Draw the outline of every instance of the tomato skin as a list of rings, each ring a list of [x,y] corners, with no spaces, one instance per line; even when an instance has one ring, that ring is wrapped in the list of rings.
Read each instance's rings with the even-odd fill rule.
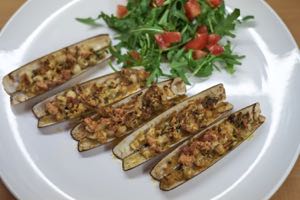
[[[209,49],[210,53],[216,56],[221,55],[224,51],[224,47],[220,46],[222,45],[216,44],[215,45],[211,45],[208,49]]]
[[[208,33],[208,29],[206,25],[202,25],[198,27],[197,32],[197,33],[201,34],[202,33]]]
[[[195,19],[195,18],[201,14],[201,7],[197,0],[187,0],[187,1],[184,5],[185,15],[186,13],[187,18],[191,21]]]
[[[166,0],[153,0],[153,3],[158,7],[163,6],[163,5],[165,1]]]
[[[181,33],[179,32],[165,32],[161,34],[156,34],[155,37],[155,39],[160,48],[163,49],[168,48],[172,43],[176,43],[181,41]]]
[[[155,37],[156,42],[159,46],[162,50],[163,49],[168,48],[168,47],[170,44],[165,43],[165,42],[161,34],[156,34]]]
[[[208,35],[207,33],[203,33],[201,34],[197,34],[196,38],[189,41],[185,46],[186,49],[201,50],[205,48],[207,44],[208,40]]]
[[[181,33],[179,32],[166,32],[162,34],[163,40],[167,43],[176,43],[181,41]]]
[[[117,8],[117,16],[118,18],[122,18],[126,16],[128,12],[128,10],[126,6],[122,5],[118,5]]]
[[[209,45],[213,45],[218,43],[221,39],[221,36],[217,34],[210,34],[208,37],[208,41]]]
[[[139,61],[137,60],[141,60],[141,56],[140,56],[139,52],[132,50],[134,51],[129,51],[128,53],[133,59]]]
[[[207,54],[207,52],[200,50],[194,50],[193,53],[193,58],[196,60],[200,59],[206,56]]]
[[[219,7],[222,3],[224,1],[220,0],[207,0],[208,4],[212,7],[215,8]]]

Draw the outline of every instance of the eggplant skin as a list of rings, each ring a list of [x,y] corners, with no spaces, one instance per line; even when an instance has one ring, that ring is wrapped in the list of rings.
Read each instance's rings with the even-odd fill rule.
[[[111,42],[108,34],[101,34],[103,35],[98,35],[68,46],[32,61],[15,70],[2,78],[2,83],[7,94],[10,95],[11,104],[14,105],[22,103],[41,95],[55,88],[84,73],[90,69],[102,63],[111,58],[110,54],[107,50]]]
[[[156,164],[150,172],[151,177],[160,182],[160,189],[164,191],[169,191],[174,189],[187,182],[203,172],[212,166],[235,149],[241,144],[254,134],[254,133],[265,121],[265,117],[261,113],[259,103],[254,104],[234,113],[229,115],[223,119],[209,127],[203,131],[197,134],[179,146],[173,151]],[[181,180],[174,183],[170,185],[164,185],[162,181],[166,176],[170,175],[171,172],[167,173],[169,174],[159,173],[162,174],[158,177],[156,172],[161,170],[166,164],[174,156],[179,155],[179,152],[183,151],[183,148],[188,147],[192,144],[192,141],[197,141],[198,138],[201,138],[202,134],[206,134],[206,131],[213,130],[212,127],[218,127],[218,125],[224,123],[222,122],[227,122],[232,121],[233,116],[239,116],[240,113],[244,113],[246,114],[252,112],[252,117],[254,120],[254,124],[251,129],[247,128],[250,124],[245,125],[245,130],[248,134],[235,144],[227,151],[222,155],[220,155],[213,159],[207,166],[202,169],[197,171],[193,174],[191,178]],[[233,126],[241,126],[236,124]],[[176,170],[173,167],[172,171]],[[205,136],[203,135],[202,139]],[[235,123],[237,122],[232,122]]]

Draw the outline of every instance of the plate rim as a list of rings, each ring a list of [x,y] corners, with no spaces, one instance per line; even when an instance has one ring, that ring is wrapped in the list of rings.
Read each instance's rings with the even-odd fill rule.
[[[272,197],[275,193],[282,185],[287,178],[290,173],[295,165],[300,155],[300,141],[298,147],[298,148],[293,156],[293,158],[290,163],[288,168],[285,171],[285,172],[270,191],[266,194],[264,199],[268,199]],[[284,28],[287,35],[296,49],[298,49],[298,55],[300,56],[299,50],[299,46],[290,30],[286,24],[276,11],[265,1],[263,0],[256,0],[262,2],[268,11],[275,17],[278,22],[280,22],[282,28]],[[7,33],[6,32],[6,31],[10,26],[18,17],[21,13],[26,13],[27,9],[30,4],[34,4],[38,0],[29,0],[22,4],[21,6],[10,18],[2,28],[0,32],[0,38]],[[13,183],[8,180],[5,174],[0,169],[0,176],[1,178],[3,183],[12,194],[18,199],[23,199],[21,198],[25,196],[22,196],[19,190],[18,192],[13,185]]]

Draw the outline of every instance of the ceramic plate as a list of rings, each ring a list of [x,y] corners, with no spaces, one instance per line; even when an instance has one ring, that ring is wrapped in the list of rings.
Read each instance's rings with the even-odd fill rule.
[[[149,169],[154,163],[149,163],[129,172],[122,172],[120,161],[114,159],[109,146],[105,146],[86,153],[77,153],[76,144],[71,138],[65,124],[40,130],[36,126],[37,122],[30,110],[31,105],[51,94],[45,95],[39,99],[11,108],[8,96],[0,85],[0,167],[1,177],[16,196],[20,199],[43,199],[56,200],[77,199],[82,200],[111,199],[176,200],[187,199],[191,200],[202,199],[267,199],[275,192],[287,176],[298,157],[300,140],[300,103],[300,61],[297,45],[284,24],[263,0],[227,0],[228,9],[239,7],[244,15],[255,15],[255,22],[238,28],[237,37],[234,42],[236,52],[247,56],[235,74],[231,76],[223,72],[217,72],[210,78],[192,86],[188,93],[192,94],[218,83],[224,83],[229,99],[235,106],[235,110],[256,102],[260,102],[264,114],[267,118],[266,123],[256,132],[254,137],[243,144],[211,168],[182,186],[170,192],[162,192],[148,174]],[[116,5],[121,1],[113,0],[108,1],[100,0],[58,0],[46,1],[30,0],[22,7],[2,31],[0,38],[0,78],[21,65],[62,47],[100,33],[115,34],[106,27],[91,28],[74,21],[75,17],[97,16],[98,12],[115,13]],[[92,75],[81,77],[80,81],[109,72],[110,68],[106,66]],[[55,89],[52,94],[66,87]]]

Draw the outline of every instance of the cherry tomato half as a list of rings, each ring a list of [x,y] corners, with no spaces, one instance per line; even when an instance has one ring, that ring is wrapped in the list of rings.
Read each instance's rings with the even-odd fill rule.
[[[201,14],[201,7],[197,0],[188,0],[184,5],[184,7],[185,13],[188,19],[192,21],[193,20],[198,16]]]
[[[186,49],[201,50],[205,48],[208,42],[208,35],[207,33],[203,33],[201,34],[197,34],[196,38],[189,41],[185,46]]]
[[[217,44],[221,39],[221,36],[217,34],[210,34],[208,37],[208,43],[211,45]]]
[[[222,45],[216,44],[214,45],[213,45],[208,48],[211,54],[215,55],[216,56],[221,55],[224,51],[224,47],[220,46]]]
[[[210,6],[214,8],[219,7],[222,3],[224,1],[220,0],[207,0],[207,1]]]
[[[117,16],[118,18],[122,18],[127,15],[128,11],[127,7],[123,5],[118,5],[117,8]]]
[[[207,54],[207,52],[200,50],[194,50],[193,53],[193,58],[196,60],[200,59],[206,56]]]

